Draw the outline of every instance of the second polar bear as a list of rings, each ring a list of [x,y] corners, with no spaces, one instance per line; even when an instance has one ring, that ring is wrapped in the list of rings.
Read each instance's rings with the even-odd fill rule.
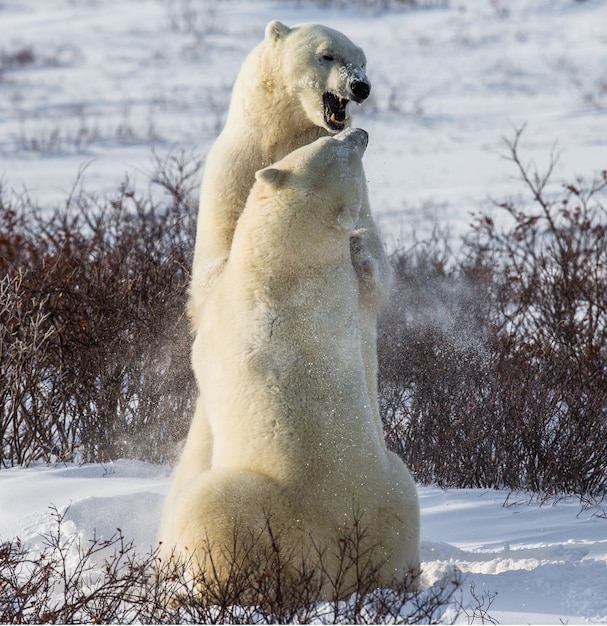
[[[323,557],[328,581],[340,581],[338,591],[342,595],[355,586],[355,568],[340,574],[338,533],[354,529],[358,519],[365,530],[358,551],[364,555],[365,566],[377,569],[379,585],[387,586],[409,574],[416,574],[419,567],[419,510],[415,485],[404,463],[386,448],[373,420],[366,383],[357,310],[359,281],[350,259],[350,237],[357,225],[364,196],[361,157],[367,145],[367,133],[358,129],[318,140],[293,152],[276,164],[260,171],[235,231],[231,253],[223,271],[207,296],[193,353],[195,369],[209,415],[214,439],[212,469],[200,472],[198,450],[202,425],[199,414],[194,418],[166,504],[160,537],[167,552],[174,547],[179,555],[193,557],[201,571],[218,575],[229,571],[235,537],[256,537],[255,545],[240,547],[255,563],[269,538],[263,534],[268,514],[285,550],[297,560]],[[330,586],[323,592],[330,597],[336,590]]]
[[[263,41],[246,58],[235,82],[226,124],[207,156],[201,191],[190,293],[189,311],[194,332],[198,329],[203,304],[213,282],[220,273],[230,253],[234,229],[255,179],[255,172],[276,162],[292,151],[317,139],[343,130],[349,123],[348,110],[349,102],[363,102],[369,95],[371,86],[366,74],[366,60],[363,51],[342,33],[322,25],[309,23],[291,27],[274,20],[267,25]],[[376,327],[378,310],[389,290],[391,270],[370,210],[365,187],[363,191],[363,204],[351,237],[351,258],[359,279],[360,295],[357,307],[361,328],[367,385],[378,432],[382,431],[377,396]],[[213,439],[208,431],[200,448],[201,466],[209,466]],[[204,398],[200,395],[195,413],[204,414]]]

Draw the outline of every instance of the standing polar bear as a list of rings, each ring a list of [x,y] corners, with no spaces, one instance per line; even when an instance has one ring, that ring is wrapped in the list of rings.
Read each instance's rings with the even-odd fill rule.
[[[247,56],[236,80],[225,127],[208,153],[201,190],[190,294],[189,310],[194,332],[198,331],[204,303],[214,281],[221,272],[230,253],[235,227],[255,179],[255,172],[276,162],[294,150],[319,138],[342,130],[349,124],[348,107],[350,101],[361,103],[370,94],[370,84],[365,72],[366,60],[363,51],[340,32],[318,24],[302,24],[291,28],[277,21],[267,24],[264,40]],[[378,310],[388,292],[391,280],[391,270],[369,208],[366,187],[363,182],[363,204],[350,240],[352,262],[359,280],[358,323],[362,330],[361,337],[369,399],[378,433],[382,432],[377,395],[376,327]],[[208,428],[201,435],[198,460],[201,469],[209,467],[212,454],[212,435]],[[196,414],[203,417],[206,411],[203,394],[198,397]]]
[[[365,208],[364,180],[361,159],[367,144],[367,133],[355,128],[299,148],[274,165],[260,170],[235,230],[229,259],[206,297],[193,350],[193,362],[214,435],[212,468],[203,473],[197,470],[199,439],[206,427],[196,414],[166,503],[160,537],[167,557],[174,547],[178,555],[193,559],[194,569],[210,576],[228,576],[235,551],[257,564],[272,547],[266,524],[270,518],[273,532],[296,565],[307,561],[313,566],[322,555],[327,578],[322,593],[325,597],[351,592],[357,581],[355,567],[347,569],[339,557],[339,537],[353,530],[359,522],[364,529],[358,551],[367,566],[377,573],[377,585],[388,586],[419,569],[419,510],[415,485],[404,463],[384,446],[383,437],[377,432],[365,378],[364,358],[357,312],[360,282],[351,260],[350,239]]]

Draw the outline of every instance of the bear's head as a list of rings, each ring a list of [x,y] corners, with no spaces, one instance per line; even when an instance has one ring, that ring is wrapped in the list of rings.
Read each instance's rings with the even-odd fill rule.
[[[281,244],[292,250],[296,248],[308,249],[321,239],[324,247],[331,240],[342,246],[356,227],[363,199],[364,189],[364,173],[361,160],[367,146],[368,136],[363,129],[347,129],[336,135],[323,137],[294,151],[275,164],[256,172],[256,182],[251,195],[267,209],[261,212],[256,205],[257,218],[263,221],[264,229],[282,233],[279,240]]]
[[[307,118],[314,124],[334,133],[344,130],[350,121],[347,109],[350,100],[360,104],[369,96],[371,87],[365,72],[366,62],[364,52],[342,33],[322,25],[310,23],[301,24],[290,28],[278,21],[268,23],[265,32],[265,43],[271,47],[274,61],[280,64],[279,73],[290,98],[301,106]]]

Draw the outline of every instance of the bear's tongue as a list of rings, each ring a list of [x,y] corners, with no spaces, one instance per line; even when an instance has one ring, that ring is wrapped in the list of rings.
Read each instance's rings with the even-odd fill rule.
[[[349,101],[346,99],[329,92],[325,92],[323,96],[324,112],[325,123],[333,130],[342,130],[348,122],[350,118],[346,117],[346,108]]]

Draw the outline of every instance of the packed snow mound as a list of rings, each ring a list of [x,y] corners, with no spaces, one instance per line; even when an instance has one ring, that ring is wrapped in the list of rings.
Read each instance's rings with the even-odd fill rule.
[[[40,466],[4,469],[0,471],[0,541],[17,537],[32,547],[38,546],[42,535],[55,528],[55,522],[51,514],[54,507],[59,513],[65,512],[65,530],[78,533],[84,538],[110,539],[119,527],[126,538],[135,538],[138,550],[148,552],[155,544],[160,512],[170,471],[167,467],[152,465],[132,460],[121,460],[108,464]]]

